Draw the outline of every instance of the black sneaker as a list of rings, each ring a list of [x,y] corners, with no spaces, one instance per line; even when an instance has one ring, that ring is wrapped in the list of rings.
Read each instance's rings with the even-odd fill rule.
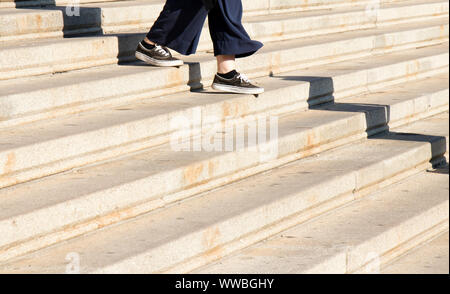
[[[229,79],[224,78],[216,74],[212,86],[213,89],[226,92],[232,93],[245,94],[249,94],[256,95],[264,93],[264,88],[255,85],[243,74],[237,73],[233,78]]]
[[[180,66],[184,64],[182,60],[173,57],[169,50],[165,47],[159,45],[155,45],[153,49],[148,49],[143,46],[141,41],[138,46],[135,54],[136,58],[146,63],[154,66],[165,67],[171,67]]]

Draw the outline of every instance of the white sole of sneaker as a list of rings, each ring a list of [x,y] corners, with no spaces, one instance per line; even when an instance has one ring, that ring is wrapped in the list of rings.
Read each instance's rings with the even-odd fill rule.
[[[233,86],[226,85],[214,83],[212,85],[213,90],[214,89],[220,91],[229,92],[227,93],[245,94],[258,95],[264,93],[264,88],[245,88]]]
[[[165,61],[163,61],[154,59],[146,55],[139,52],[136,52],[135,54],[136,58],[146,63],[147,64],[160,67],[174,67],[181,66],[185,63],[181,60]]]

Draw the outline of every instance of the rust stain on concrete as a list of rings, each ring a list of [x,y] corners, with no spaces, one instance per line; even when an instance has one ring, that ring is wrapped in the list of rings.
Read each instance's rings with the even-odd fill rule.
[[[190,166],[184,171],[184,181],[187,185],[191,185],[196,184],[203,171],[203,163],[202,165],[201,163],[196,165]]]
[[[283,36],[284,34],[284,28],[282,31],[273,33],[272,32],[271,37],[278,38]]]
[[[210,178],[213,177],[215,168],[215,164],[211,161],[208,164],[208,174]]]
[[[243,117],[249,114],[250,112],[250,107],[248,103],[239,103],[239,113],[241,117]]]
[[[226,255],[226,251],[220,246],[218,246],[206,252],[203,254],[203,258],[208,262],[211,262],[222,258]]]
[[[37,15],[36,18],[36,23],[39,30],[41,29],[42,25],[42,17],[41,15]]]
[[[440,28],[440,37],[443,38],[447,37],[447,32],[446,27],[445,25],[441,25]]]
[[[273,73],[275,74],[280,72],[281,62],[281,53],[277,52],[272,54],[270,69],[272,72]]]
[[[310,132],[309,134],[308,132],[307,139],[307,144],[306,148],[311,148],[315,145],[316,137],[315,133],[314,132]]]
[[[215,260],[222,258],[224,255],[224,248],[221,247],[223,246],[215,245],[220,243],[220,239],[221,233],[219,228],[217,227],[213,227],[211,228],[206,230],[203,234],[203,243],[205,250],[204,254],[201,256],[208,261]]]
[[[219,239],[220,239],[221,233],[219,228],[215,226],[216,227],[214,227],[207,229],[203,235],[203,238],[205,249],[209,250],[215,247],[215,244],[218,243]]]
[[[310,4],[309,5],[309,0],[304,0],[303,3],[300,4],[302,8],[309,8]]]
[[[242,102],[238,101],[233,101],[231,102],[225,102],[222,107],[223,117],[224,119],[228,117],[235,117],[233,118],[241,117],[245,116],[249,111],[249,107],[247,103]]]
[[[223,117],[223,118],[231,116],[230,115],[231,111],[230,107],[230,103],[226,102],[225,102],[222,107]]]
[[[418,60],[414,61],[414,65],[410,64],[407,64],[406,72],[406,76],[405,77],[409,79],[410,78],[415,78],[418,74],[418,70],[419,72],[420,64]]]
[[[170,70],[168,74],[167,82],[166,86],[170,86],[179,85],[183,83],[183,81],[182,72],[179,70]]]
[[[5,174],[11,173],[13,171],[16,164],[16,156],[14,152],[12,152],[7,155],[7,157],[6,162],[3,171],[4,175]]]

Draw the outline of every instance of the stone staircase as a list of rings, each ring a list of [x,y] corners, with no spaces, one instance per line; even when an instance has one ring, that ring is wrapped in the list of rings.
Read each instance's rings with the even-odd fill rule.
[[[70,255],[79,257],[80,273],[318,273],[403,272],[405,263],[416,265],[407,272],[425,272],[423,264],[410,261],[417,252],[433,252],[433,244],[448,234],[448,125],[449,87],[448,0],[373,1],[337,0],[244,0],[244,23],[251,36],[266,43],[258,54],[238,61],[239,69],[265,86],[267,92],[259,97],[216,93],[209,89],[216,65],[206,27],[197,56],[183,57],[185,65],[179,68],[153,68],[134,60],[134,49],[160,12],[163,0],[116,1],[81,0],[80,17],[66,15],[67,0],[0,1],[0,272],[65,273]],[[192,150],[201,139],[210,136],[219,144],[230,140],[236,144],[230,149]],[[254,129],[271,130],[257,145],[236,143],[241,137],[250,137]],[[174,150],[173,138],[181,135],[182,146],[191,146],[190,150]],[[434,271],[448,273],[448,262]],[[448,245],[439,251],[448,255]]]

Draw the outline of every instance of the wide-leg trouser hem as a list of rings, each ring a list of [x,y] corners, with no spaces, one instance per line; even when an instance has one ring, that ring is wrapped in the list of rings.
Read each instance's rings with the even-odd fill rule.
[[[195,53],[197,49],[203,27],[208,13],[200,0],[190,0],[190,3],[178,0],[167,0],[164,9],[146,37],[153,42],[171,49],[183,55],[190,55]],[[219,0],[219,6],[209,13],[210,19],[209,25],[211,37],[214,47],[214,55],[234,55],[238,58],[250,56],[259,50],[264,45],[257,41],[251,40],[241,23],[242,17],[242,5],[241,0]]]
[[[257,52],[257,51],[263,47],[263,45],[261,42],[250,40],[231,40],[229,41],[215,41],[214,44],[215,49],[214,50],[214,56],[223,55],[235,55],[236,58],[241,58],[250,56]]]

